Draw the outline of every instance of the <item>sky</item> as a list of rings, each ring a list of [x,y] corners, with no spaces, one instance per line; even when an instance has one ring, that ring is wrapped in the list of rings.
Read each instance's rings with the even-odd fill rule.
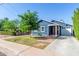
[[[74,23],[72,21],[72,17],[74,14],[74,10],[77,8],[79,8],[79,4],[75,3],[77,4],[71,3],[72,4],[64,3],[12,3],[14,4],[10,3],[8,4],[0,4],[0,19],[5,18],[3,17],[7,17],[11,20],[18,19],[18,16],[16,15],[23,14],[25,12],[27,12],[27,10],[34,11],[38,12],[39,18],[43,20],[50,21],[55,20],[59,21],[62,20],[66,23],[70,24]]]

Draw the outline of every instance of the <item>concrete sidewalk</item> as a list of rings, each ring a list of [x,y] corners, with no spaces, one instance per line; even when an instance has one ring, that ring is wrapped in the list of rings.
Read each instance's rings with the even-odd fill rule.
[[[17,43],[9,42],[4,40],[0,40],[0,52],[1,52],[8,56],[51,56],[60,55],[60,52],[59,55],[57,51],[51,51],[53,52],[49,51],[40,49],[29,46],[23,45]]]
[[[64,36],[61,36],[63,37],[60,37],[53,42],[47,47],[46,46],[45,50],[54,51],[54,50],[57,51],[61,52],[61,55],[64,56],[79,56],[79,42],[73,37],[68,36],[70,37],[66,36],[68,37]]]

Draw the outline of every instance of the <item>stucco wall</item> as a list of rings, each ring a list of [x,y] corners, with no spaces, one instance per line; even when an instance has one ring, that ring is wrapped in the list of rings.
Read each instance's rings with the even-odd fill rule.
[[[38,36],[39,36],[39,34],[40,32],[42,36],[48,36],[49,33],[48,24],[50,24],[50,23],[43,21],[42,22],[41,21],[39,25],[41,26],[39,27],[44,26],[45,26],[45,32],[38,31],[36,32],[37,31],[32,31],[32,35],[35,36],[33,35]],[[38,29],[40,30],[40,28]]]

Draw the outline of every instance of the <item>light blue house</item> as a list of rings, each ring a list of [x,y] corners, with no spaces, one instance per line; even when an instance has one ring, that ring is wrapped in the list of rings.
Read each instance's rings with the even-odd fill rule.
[[[53,20],[50,22],[44,20],[40,20],[39,23],[39,27],[40,25],[39,30],[33,30],[31,34],[31,35],[36,36],[46,36],[44,37],[51,36],[55,36],[53,37],[62,36],[69,36],[73,34],[73,29],[72,25],[64,23],[65,22],[57,21]]]

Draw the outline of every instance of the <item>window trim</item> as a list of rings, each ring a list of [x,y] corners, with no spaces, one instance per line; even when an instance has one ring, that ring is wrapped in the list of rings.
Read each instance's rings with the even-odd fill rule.
[[[45,32],[45,26],[42,26],[41,25],[40,30],[41,32]],[[44,31],[42,31],[42,27],[44,28]]]
[[[33,30],[35,32],[39,32],[37,30]]]

